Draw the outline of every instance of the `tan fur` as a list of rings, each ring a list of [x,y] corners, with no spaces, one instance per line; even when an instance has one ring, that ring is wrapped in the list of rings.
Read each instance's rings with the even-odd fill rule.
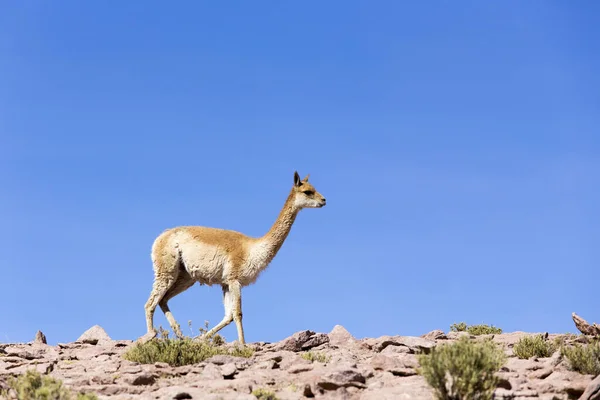
[[[153,317],[156,306],[160,306],[177,337],[184,337],[167,304],[170,299],[186,290],[196,282],[207,285],[218,284],[222,286],[225,315],[222,321],[206,333],[206,337],[210,337],[234,320],[236,324],[239,342],[245,343],[242,321],[241,288],[254,283],[260,274],[274,258],[287,237],[299,211],[304,208],[320,208],[326,204],[325,199],[308,181],[308,174],[302,181],[296,171],[294,177],[294,184],[277,219],[268,232],[263,237],[253,238],[236,231],[200,226],[182,226],[166,230],[157,237],[153,243],[151,255],[155,277],[152,291],[145,307],[146,312],[147,332],[140,340],[144,342],[155,337],[157,333],[153,326]]]

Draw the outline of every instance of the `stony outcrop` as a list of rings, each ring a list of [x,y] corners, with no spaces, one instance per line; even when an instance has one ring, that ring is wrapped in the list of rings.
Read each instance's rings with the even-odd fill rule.
[[[41,344],[47,344],[47,340],[45,336],[42,332],[38,330],[38,331],[36,334],[34,341],[34,343]]]
[[[455,340],[462,335],[434,331],[420,337],[396,336],[384,336],[377,338],[356,339],[339,324],[328,334],[305,331],[298,332],[277,343],[252,343],[255,353],[249,358],[219,355],[194,365],[175,367],[162,363],[143,365],[124,360],[121,356],[134,342],[129,340],[113,340],[98,326],[91,328],[75,342],[51,346],[39,340],[23,344],[0,344],[0,388],[5,387],[8,377],[33,369],[62,380],[66,386],[76,390],[93,391],[101,399],[255,399],[251,391],[262,388],[274,392],[280,400],[310,398],[333,399],[434,399],[431,389],[417,372],[418,363],[416,354],[421,351],[427,352],[437,344]],[[496,399],[573,399],[600,400],[600,377],[579,374],[568,369],[558,352],[547,358],[520,360],[511,353],[513,345],[528,333],[514,332],[490,336],[494,341],[503,345],[509,358],[499,373],[501,380],[495,395]],[[308,351],[321,355],[314,362],[301,356]]]
[[[94,325],[86,331],[78,338],[76,342],[88,343],[95,345],[99,343],[101,344],[106,343],[110,343],[112,340],[103,328],[98,325]]]
[[[572,314],[572,318],[577,328],[582,334],[592,336],[600,337],[600,326],[596,323],[590,324],[584,319],[573,312]]]

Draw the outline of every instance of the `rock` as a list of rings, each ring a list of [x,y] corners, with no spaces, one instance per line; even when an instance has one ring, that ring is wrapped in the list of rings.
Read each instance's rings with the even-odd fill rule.
[[[224,379],[233,379],[235,374],[237,373],[237,369],[234,363],[228,363],[221,368],[221,373]]]
[[[298,364],[294,364],[289,368],[286,371],[292,374],[298,374],[298,373],[310,371],[314,369],[314,366],[310,363],[302,363]]]
[[[311,336],[316,333],[312,331],[307,330],[303,331],[297,332],[291,336],[283,340],[276,348],[278,350],[284,350],[296,352],[302,350],[302,346],[309,340]]]
[[[349,346],[357,344],[357,340],[341,325],[335,325],[331,332],[330,331],[327,335],[329,339],[329,343],[334,346],[343,347]]]
[[[538,400],[538,392],[531,390],[524,390],[520,391],[508,390],[503,388],[499,388],[494,391],[494,400],[512,400],[517,399],[522,400],[529,399],[534,400]]]
[[[408,348],[410,353],[417,353],[422,351],[426,353],[436,345],[434,341],[418,337],[396,336],[382,336],[375,339],[367,339],[362,342],[364,346],[377,352],[382,352],[387,346],[403,346]]]
[[[193,399],[193,396],[187,392],[185,391],[177,391],[177,392],[172,398],[176,400],[185,399]]]
[[[401,377],[396,377],[389,373],[384,373],[364,390],[363,390],[359,400],[394,400],[398,399],[415,400],[434,400],[434,396],[431,388],[426,383],[423,378],[419,376]]]
[[[155,367],[163,369],[168,368],[171,366],[167,363],[163,362],[155,362],[154,365]]]
[[[98,325],[94,325],[86,331],[78,338],[76,342],[80,342],[95,345],[101,343],[111,342],[112,340],[108,335],[103,328]]]
[[[39,344],[47,344],[47,340],[45,335],[40,331],[38,330],[35,337],[34,342],[34,343]]]
[[[359,371],[352,367],[348,367],[346,368],[340,368],[333,372],[324,375],[316,384],[321,388],[327,390],[336,390],[341,387],[356,386],[354,387],[365,388],[365,378]]]
[[[91,378],[90,381],[95,384],[106,385],[115,383],[115,379],[114,375],[104,374],[99,374],[101,375],[96,375]]]
[[[404,346],[387,346],[379,353],[382,354],[386,355],[403,354],[409,354],[412,352],[411,351],[408,347]]]
[[[155,383],[156,379],[156,375],[149,373],[145,372],[136,375],[133,377],[127,380],[130,384],[135,386],[144,385],[152,385]]]
[[[583,375],[573,371],[563,370],[555,370],[552,374],[540,382],[535,388],[538,392],[553,393],[563,393],[568,395],[572,398],[578,398],[584,393],[591,380],[591,376],[587,375]]]
[[[222,379],[223,375],[219,366],[215,365],[216,364],[208,363],[204,368],[200,376],[204,379],[214,380],[217,379]]]
[[[417,360],[413,358],[408,358],[412,355],[405,354],[405,357],[394,357],[381,354],[376,354],[371,360],[370,365],[376,370],[387,371],[398,376],[407,376],[416,375],[417,373],[415,369],[419,366]]]
[[[301,331],[294,334],[290,337],[285,339],[279,344],[274,348],[277,350],[285,350],[290,351],[297,352],[310,349],[329,342],[329,337],[325,334],[320,333],[316,334],[315,332],[308,330],[304,330],[306,331]]]
[[[544,379],[551,375],[553,372],[553,368],[549,367],[545,367],[537,370],[529,374],[529,378],[534,379]]]
[[[312,398],[315,397],[314,393],[313,393],[311,388],[310,385],[306,384],[305,383],[303,390],[303,396],[308,398]]]
[[[419,337],[429,340],[433,341],[438,340],[443,340],[447,339],[447,337],[445,333],[441,330],[434,330],[430,332]]]
[[[215,355],[205,360],[206,363],[210,363],[221,366],[221,365],[230,364],[234,364],[238,362],[242,361],[246,362],[248,360],[242,357],[237,357],[229,355]]]
[[[447,338],[451,340],[457,340],[463,337],[475,338],[475,336],[471,335],[467,332],[456,332],[452,331],[447,333]]]
[[[596,323],[591,324],[573,312],[572,314],[572,318],[577,328],[582,334],[600,337],[600,326]]]
[[[152,393],[152,397],[147,397],[148,399],[173,400],[186,400],[188,399],[197,400],[258,400],[255,396],[248,394],[232,392],[230,393],[207,393],[204,389],[187,385],[178,385],[176,386],[170,386],[162,388]]]
[[[517,342],[523,338],[532,335],[531,333],[524,332],[520,331],[515,331],[517,332],[512,332],[494,335],[493,341],[501,345],[505,345],[507,348],[512,349]],[[534,335],[545,334],[541,332],[533,334]],[[481,336],[473,336],[473,338],[481,338]]]
[[[265,360],[255,364],[255,367],[258,369],[274,369],[279,368],[279,364],[275,361],[273,360]]]
[[[33,369],[61,380],[65,386],[75,391],[93,392],[104,400],[211,399],[257,399],[251,394],[254,389],[264,389],[272,392],[281,400],[294,400],[310,397],[324,399],[395,399],[434,400],[433,392],[422,376],[416,373],[418,367],[417,352],[426,352],[440,342],[452,342],[453,338],[443,339],[439,332],[434,331],[420,337],[396,336],[384,336],[377,338],[355,339],[339,324],[327,335],[308,331],[301,331],[277,343],[249,344],[256,352],[249,358],[218,355],[196,364],[174,367],[165,363],[141,364],[123,359],[122,355],[133,342],[95,339],[52,346],[40,343],[0,344],[0,386],[5,388],[8,377]],[[530,400],[556,400],[581,398],[585,400],[598,400],[599,378],[570,371],[558,352],[548,358],[521,360],[511,355],[511,346],[526,333],[513,333],[489,336],[494,342],[502,344],[509,359],[497,374],[500,382],[495,394],[495,399]],[[326,357],[326,362],[312,362],[303,357],[309,347],[312,352]]]
[[[600,375],[599,375],[591,381],[587,386],[585,390],[581,396],[579,400],[600,400]]]
[[[303,344],[301,348],[303,350],[307,350],[320,346],[329,342],[329,338],[328,335],[322,333],[318,333],[314,335],[311,338]]]
[[[12,346],[5,348],[6,356],[9,357],[16,357],[21,358],[27,360],[42,359],[44,356],[43,351],[39,351],[38,349],[33,349],[29,347],[27,348]]]

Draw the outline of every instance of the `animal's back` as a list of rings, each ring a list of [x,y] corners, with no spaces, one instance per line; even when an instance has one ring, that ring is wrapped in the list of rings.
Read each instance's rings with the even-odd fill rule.
[[[205,284],[223,283],[231,273],[247,259],[248,251],[248,246],[254,239],[236,231],[200,226],[181,226],[166,230],[156,238],[153,248],[153,259],[156,269],[168,269],[178,267],[176,262],[180,261],[183,267],[193,279]],[[166,264],[165,268],[160,266]]]

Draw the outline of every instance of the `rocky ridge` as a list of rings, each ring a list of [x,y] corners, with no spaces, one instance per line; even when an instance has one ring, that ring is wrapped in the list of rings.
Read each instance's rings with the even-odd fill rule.
[[[323,399],[434,399],[432,390],[417,372],[416,352],[430,349],[437,344],[456,340],[465,333],[434,331],[420,337],[398,336],[384,336],[377,338],[356,339],[345,329],[338,325],[328,334],[309,331],[301,331],[277,343],[252,343],[255,353],[249,358],[218,355],[195,365],[175,367],[162,363],[147,365],[124,360],[121,356],[133,342],[129,340],[112,340],[100,326],[93,326],[75,342],[49,346],[40,331],[32,343],[0,344],[0,389],[6,388],[8,378],[32,369],[59,379],[69,388],[96,393],[99,399],[249,399],[257,399],[251,392],[261,388],[275,393],[279,400],[312,398]],[[535,400],[573,399],[600,400],[600,376],[583,375],[569,370],[558,352],[547,358],[521,360],[513,355],[512,348],[519,339],[530,334],[523,332],[489,335],[496,343],[503,344],[509,359],[499,373],[501,381],[495,392],[495,399]],[[314,360],[308,360],[300,355],[308,351],[320,355]],[[550,339],[559,335],[549,335]]]

